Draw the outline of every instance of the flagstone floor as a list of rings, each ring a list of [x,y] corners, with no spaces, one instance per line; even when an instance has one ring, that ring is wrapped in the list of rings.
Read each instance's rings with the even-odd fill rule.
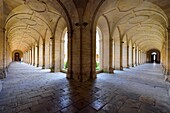
[[[0,113],[170,113],[170,94],[169,96],[170,83],[164,81],[161,69],[161,65],[157,64],[145,64],[132,68],[128,69],[124,69],[124,71],[115,71],[115,74],[102,73],[97,75],[97,79],[93,81],[89,81],[81,83],[66,79],[66,75],[63,73],[52,73],[48,70],[43,70],[27,64],[23,63],[19,63],[15,62],[10,65],[8,74],[7,78],[2,80],[2,90],[0,93]]]

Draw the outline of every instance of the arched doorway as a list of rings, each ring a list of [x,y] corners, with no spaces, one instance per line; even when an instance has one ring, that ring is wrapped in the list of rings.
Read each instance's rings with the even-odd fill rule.
[[[20,60],[20,55],[17,51],[14,56],[14,61],[20,61],[21,59]]]
[[[147,52],[147,62],[150,63],[160,63],[160,52],[157,50],[151,50]]]
[[[157,61],[157,53],[156,52],[152,52],[151,55],[151,62],[153,63]]]
[[[14,50],[12,53],[12,61],[18,61],[16,62],[21,61],[23,60],[23,55],[22,51],[18,50]]]

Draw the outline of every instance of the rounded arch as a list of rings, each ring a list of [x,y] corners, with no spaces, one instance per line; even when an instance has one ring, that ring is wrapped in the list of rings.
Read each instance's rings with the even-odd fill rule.
[[[110,64],[112,59],[111,59],[109,55],[112,54],[112,51],[110,51],[110,45],[111,47],[110,43],[111,45],[110,40],[111,36],[110,31],[109,23],[106,17],[105,16],[101,16],[98,20],[96,30],[98,34],[96,34],[96,42],[97,40],[99,41],[98,45],[99,47],[98,46],[99,51],[97,49],[96,52],[97,54],[97,50],[98,51],[99,57],[99,62],[96,63],[96,64],[100,63],[99,64],[100,69],[104,69],[102,70],[109,72]],[[97,38],[98,35],[99,37],[99,39],[98,39]],[[97,44],[95,44],[96,46],[97,48]]]
[[[12,53],[12,61],[22,61],[23,59],[23,52],[19,50],[14,50]]]
[[[161,52],[159,50],[155,49],[150,49],[152,50],[148,50],[147,53],[146,51],[147,57],[146,61],[147,59],[147,63],[160,63],[161,59]]]

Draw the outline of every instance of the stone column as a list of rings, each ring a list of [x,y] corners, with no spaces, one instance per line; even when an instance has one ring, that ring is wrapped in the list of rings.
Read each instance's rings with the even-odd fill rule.
[[[143,64],[143,59],[142,61],[143,57],[142,54],[144,53],[141,51],[140,58],[141,64]]]
[[[165,65],[166,70],[165,75],[165,79],[166,81],[170,81],[170,38],[169,40],[170,36],[170,30],[168,27],[167,31],[167,35],[165,39],[166,39],[165,42],[165,53],[166,57],[165,55],[166,65],[165,63],[166,67]]]
[[[34,45],[32,49],[33,55],[33,63],[32,63],[34,67],[35,65],[35,47]]]
[[[129,65],[129,45],[127,45],[127,68],[131,67]]]
[[[120,41],[120,70],[123,70],[123,41]]]
[[[64,39],[66,34],[64,33],[67,33],[68,34],[67,37],[69,34],[69,31],[68,33],[66,29],[62,32],[58,29],[61,29],[57,26],[57,22],[56,24],[54,32],[55,31],[55,33],[53,35],[53,37],[51,37],[52,47],[52,52],[51,50],[52,54],[52,59],[51,72],[60,72],[61,70],[61,66],[63,69],[64,65]],[[59,22],[58,24],[60,24]],[[68,37],[67,38],[68,40]]]
[[[140,60],[141,55],[141,51],[139,49],[138,56],[138,63],[140,66],[141,62],[141,58]]]
[[[27,55],[28,59],[28,64],[30,64],[30,51],[28,49],[28,57]]]
[[[56,65],[55,58],[55,43],[54,45],[55,41],[53,36],[51,39],[52,39],[52,63],[51,72],[55,72],[55,63]],[[59,63],[59,62],[58,61],[58,63]]]
[[[28,51],[26,52],[27,56],[27,62],[25,63],[29,64],[29,52]]]
[[[26,52],[24,54],[24,58],[23,60],[26,64]]]
[[[69,35],[68,42],[69,43],[68,64],[67,78],[71,78],[77,81],[83,82],[84,81],[91,79],[95,79],[96,77],[96,68],[95,70],[96,64],[96,53],[95,49],[96,43],[96,31],[91,31],[90,27],[91,26],[87,24],[89,23],[85,23],[85,24],[82,22],[79,23],[76,23],[74,27],[75,27],[73,31],[69,31]]]
[[[134,49],[136,48],[132,47],[132,67],[134,67]]]
[[[103,54],[103,71],[106,72],[113,73],[112,64],[112,38],[109,36],[105,36],[107,37],[102,37],[107,39],[103,39],[103,51],[104,49]]]
[[[43,64],[42,62],[43,66],[42,64],[42,69],[45,69],[45,40],[43,40],[43,52],[42,50],[43,54],[42,53],[43,57]]]
[[[30,64],[32,65],[33,64],[32,55],[32,49],[31,47],[30,54]]]
[[[138,64],[138,61],[137,63],[138,59],[137,53],[138,51],[136,47],[135,52],[135,66],[139,65]]]
[[[166,57],[165,53],[166,55],[165,50],[165,42],[164,42],[162,47],[161,58],[161,62],[163,69],[163,73],[166,74],[166,68],[165,65],[166,67],[165,63],[166,65],[166,60],[165,55]],[[166,39],[166,38],[165,37],[165,39]]]
[[[35,66],[39,67],[39,45],[35,46],[37,47],[37,65]]]

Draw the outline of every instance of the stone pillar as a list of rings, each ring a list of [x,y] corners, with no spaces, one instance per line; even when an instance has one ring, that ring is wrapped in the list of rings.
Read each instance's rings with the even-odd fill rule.
[[[49,56],[50,58],[49,51],[49,41],[50,43],[49,39],[50,40],[48,36],[47,35],[48,29],[46,29],[44,33],[46,34],[44,34],[43,45],[43,55],[42,53],[43,57],[43,64],[42,69],[50,68],[49,65]]]
[[[123,41],[120,41],[120,70],[123,70]]]
[[[139,49],[138,56],[138,63],[140,66],[141,62],[141,57],[140,59],[141,55],[141,51]]]
[[[143,56],[143,52],[141,50],[140,60],[141,58],[141,64],[143,64],[143,59],[142,61],[143,57],[142,54]]]
[[[109,36],[105,36],[107,37],[102,37],[106,39],[103,39],[103,51],[104,49],[103,53],[104,51],[103,56],[103,65],[102,63],[103,67],[103,71],[106,72],[113,73],[112,62],[112,41],[113,41],[111,37]]]
[[[27,62],[27,52],[23,53],[25,54],[24,61],[26,64]]]
[[[170,36],[170,30],[168,27],[167,31],[167,35],[165,39],[165,53],[166,57],[165,55],[166,65],[165,63],[166,67],[165,65],[166,70],[165,75],[165,79],[166,81],[170,81],[170,38],[169,40]]]
[[[136,48],[132,47],[132,67],[134,67],[134,49]]]
[[[52,63],[51,72],[55,72],[55,63],[56,65],[55,56],[55,41],[54,37],[50,38],[52,39]],[[59,63],[59,62],[58,61],[58,63]]]
[[[5,23],[3,19],[3,0],[1,0],[0,3],[0,41],[1,39],[0,46],[0,79],[1,79],[5,78],[7,74],[7,71],[6,58],[7,60],[6,55],[6,39],[5,34],[4,23]]]
[[[28,49],[28,56],[27,54],[28,61],[28,65],[30,62],[30,51]]]
[[[33,46],[32,49],[33,57],[33,61],[32,65],[35,66],[35,46]]]
[[[96,44],[96,30],[91,31],[91,29],[90,25],[86,25],[88,24],[87,22],[84,26],[83,22],[79,22],[81,23],[76,23],[74,27],[75,27],[73,31],[69,31],[69,36],[68,40],[69,46],[68,57],[68,65],[67,78],[71,78],[77,81],[83,82],[84,81],[91,79],[95,79],[96,77],[96,68],[95,70],[96,64],[96,52],[95,48]]]
[[[131,67],[129,65],[129,45],[127,45],[127,68]]]
[[[166,52],[165,47],[165,41],[162,48],[161,57],[161,62],[163,69],[163,73],[166,74],[166,66],[165,68],[166,64],[165,66],[166,62],[166,58],[165,57],[166,55],[165,50]],[[166,38],[165,37],[165,39],[166,39]]]
[[[42,53],[43,57],[43,64],[42,62],[43,66],[42,64],[42,69],[45,69],[45,40],[43,40],[43,52],[42,50],[43,54]]]
[[[26,64],[26,53],[25,51],[23,60]]]
[[[39,67],[39,45],[36,46],[37,50],[37,65],[35,66]]]
[[[135,50],[135,66],[139,65],[138,64],[137,60],[138,62],[138,54],[137,56],[138,52],[137,47]]]
[[[28,59],[29,52],[27,50],[26,54],[27,52],[27,62],[26,62],[28,65],[29,61],[29,57]]]
[[[33,64],[32,55],[32,49],[31,47],[30,54],[30,64],[32,65]]]

